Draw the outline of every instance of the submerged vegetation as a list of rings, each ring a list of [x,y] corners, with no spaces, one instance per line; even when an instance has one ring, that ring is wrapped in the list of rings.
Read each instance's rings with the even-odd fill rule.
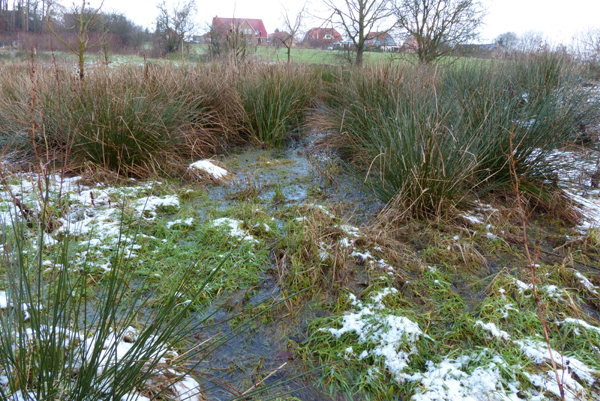
[[[460,62],[435,67],[394,65],[354,68],[298,65],[129,65],[89,68],[85,85],[59,63],[6,66],[0,82],[0,143],[2,150],[0,209],[4,248],[0,274],[0,396],[8,400],[83,399],[144,400],[264,399],[482,400],[597,399],[600,376],[599,188],[594,183],[599,157],[597,146],[598,102],[576,63],[563,55],[546,53],[508,60]]]

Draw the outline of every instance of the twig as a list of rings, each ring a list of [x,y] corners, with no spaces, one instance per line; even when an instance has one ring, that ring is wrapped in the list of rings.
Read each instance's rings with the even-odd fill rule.
[[[285,362],[275,370],[261,380],[244,392],[243,391],[242,396],[245,395],[254,389],[260,386],[262,383],[275,374],[280,370],[286,365],[287,365],[287,362]]]
[[[521,198],[519,185],[523,177],[519,177],[516,171],[516,162],[514,156],[514,149],[513,144],[514,132],[510,132],[510,152],[508,156],[510,173],[513,178],[513,188],[516,198],[518,208],[522,223],[523,236],[522,241],[524,245],[528,264],[530,269],[534,298],[539,317],[541,321],[545,339],[558,386],[559,388],[561,400],[565,401],[564,387],[558,372],[549,338],[549,329],[545,318],[545,314],[538,295],[536,283],[536,268],[534,263],[528,246],[527,227],[527,218]]]

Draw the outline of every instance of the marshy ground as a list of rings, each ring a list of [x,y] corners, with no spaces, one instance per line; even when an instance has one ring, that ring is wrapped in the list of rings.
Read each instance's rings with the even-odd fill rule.
[[[600,155],[594,129],[588,129],[583,145],[579,121],[595,127],[596,98],[581,93],[578,78],[570,82],[561,62],[548,57],[507,68],[486,65],[452,67],[432,78],[428,70],[386,68],[350,71],[322,68],[253,67],[255,75],[224,73],[217,68],[127,68],[92,75],[84,86],[57,72],[56,79],[70,87],[55,98],[48,80],[13,72],[32,91],[20,93],[13,82],[3,82],[3,127],[0,204],[4,253],[1,266],[0,394],[12,400],[70,397],[85,385],[101,397],[126,400],[164,399],[435,400],[528,400],[559,399],[600,399],[600,190],[594,181]],[[120,363],[138,370],[126,391],[107,378]],[[61,366],[50,364],[40,345],[57,336],[57,355],[70,355]],[[79,382],[91,349],[99,355],[86,383]],[[47,321],[59,327],[58,334],[48,335]],[[160,338],[165,323],[169,334]]]
[[[436,220],[414,220],[399,226],[390,225],[377,214],[383,207],[357,177],[347,173],[335,155],[312,151],[304,142],[283,150],[240,149],[212,160],[230,170],[227,179],[220,182],[176,181],[124,182],[117,186],[87,183],[78,177],[59,177],[50,177],[50,208],[64,207],[56,228],[44,234],[44,265],[50,275],[56,268],[56,250],[69,240],[79,256],[70,267],[74,271],[84,264],[90,281],[99,282],[110,268],[113,249],[121,241],[137,280],[158,293],[177,277],[176,270],[199,257],[203,261],[178,295],[182,301],[193,298],[202,277],[222,259],[227,259],[197,302],[199,308],[215,308],[214,314],[183,348],[235,331],[238,326],[244,329],[205,357],[193,373],[208,390],[203,393],[207,399],[226,399],[237,396],[257,383],[276,386],[270,391],[308,400],[376,397],[381,398],[452,399],[484,393],[493,399],[550,398],[554,388],[536,311],[516,207],[499,193],[467,204]],[[572,361],[562,372],[567,390],[577,392],[570,399],[595,398],[600,330],[598,326],[600,251],[597,229],[567,222],[559,216],[533,211],[527,225],[537,270],[537,285],[554,337],[555,359]],[[6,179],[11,191],[2,192],[4,221],[9,221],[15,210],[12,195],[30,204],[39,197],[35,176],[15,174]],[[586,183],[594,158],[586,165],[585,154],[575,150],[564,153],[579,159],[563,184],[598,206],[599,191]],[[25,235],[35,243],[35,232]]]

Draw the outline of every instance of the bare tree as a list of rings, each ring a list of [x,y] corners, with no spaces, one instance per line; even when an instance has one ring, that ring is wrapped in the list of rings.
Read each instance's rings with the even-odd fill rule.
[[[69,15],[72,19],[73,25],[67,29],[76,30],[77,47],[75,48],[58,34],[54,29],[50,20],[49,16],[52,15],[51,9],[54,4],[51,0],[47,2],[47,17],[46,24],[55,37],[67,47],[72,52],[77,56],[78,60],[80,81],[83,82],[84,78],[84,58],[85,52],[92,48],[101,46],[105,43],[104,38],[106,31],[100,32],[98,39],[90,42],[90,32],[97,28],[96,24],[100,10],[104,2],[103,0],[99,7],[90,9],[86,8],[86,0],[82,0],[81,6],[73,5],[72,11]]]
[[[286,47],[287,51],[287,62],[290,63],[291,59],[291,49],[298,34],[302,26],[306,11],[306,2],[300,11],[293,18],[290,14],[289,10],[285,7],[283,8],[282,17],[284,24],[284,32],[280,32],[275,36],[275,40],[281,42],[282,45]]]
[[[545,50],[547,46],[547,43],[542,32],[536,31],[527,31],[520,36],[517,49],[524,53],[540,51]]]
[[[508,50],[512,51],[516,50],[517,47],[519,43],[519,37],[513,32],[505,32],[497,37],[494,42],[497,44],[502,46]]]
[[[587,29],[589,30],[577,34],[574,39],[574,44],[575,46],[574,51],[581,60],[596,63],[600,63],[600,29]]]
[[[183,54],[184,44],[197,28],[193,18],[197,11],[195,0],[188,0],[182,4],[178,2],[169,10],[166,0],[164,0],[157,6],[159,13],[156,22],[156,32],[161,35],[164,45],[165,53],[181,50]]]
[[[236,66],[240,63],[245,62],[247,54],[251,51],[253,36],[245,31],[241,26],[244,20],[234,17],[230,18],[226,18],[222,20],[215,17],[211,26],[210,33],[210,42],[209,46],[212,58],[216,58],[226,56],[231,64]]]
[[[482,24],[482,20],[485,15],[485,10],[479,0],[395,0],[394,9],[398,22],[398,27],[414,39],[413,50],[417,53],[420,63],[431,63],[440,57],[451,53],[456,45],[466,43],[478,37],[478,30]]]
[[[384,29],[380,29],[380,25],[385,25],[393,14],[391,9],[389,0],[324,0],[325,4],[331,12],[331,14],[328,19],[333,25],[343,30],[346,35],[352,42],[355,48],[356,55],[354,62],[356,66],[362,66],[363,62],[363,56],[368,33],[377,30],[381,33],[388,33],[393,27],[393,23]]]

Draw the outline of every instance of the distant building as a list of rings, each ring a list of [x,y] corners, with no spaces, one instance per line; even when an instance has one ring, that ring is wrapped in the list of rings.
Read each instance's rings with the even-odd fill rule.
[[[343,40],[342,36],[338,31],[333,28],[312,28],[306,33],[304,38],[303,43],[311,47],[331,47],[335,45],[339,45]]]
[[[267,43],[268,38],[268,34],[263,22],[261,19],[235,18],[220,18],[215,16],[213,19],[212,30],[222,36],[228,38],[235,34],[244,36],[248,43],[258,45]]]
[[[205,44],[209,42],[210,35],[211,34],[207,33],[203,35],[193,35],[191,38],[191,43],[198,44]]]
[[[399,48],[400,53],[401,52],[408,53],[416,53],[418,48],[418,43],[416,38],[414,37],[409,37]]]
[[[368,50],[394,51],[398,51],[399,48],[394,40],[389,33],[385,32],[372,32],[367,34],[365,41],[365,48]]]

